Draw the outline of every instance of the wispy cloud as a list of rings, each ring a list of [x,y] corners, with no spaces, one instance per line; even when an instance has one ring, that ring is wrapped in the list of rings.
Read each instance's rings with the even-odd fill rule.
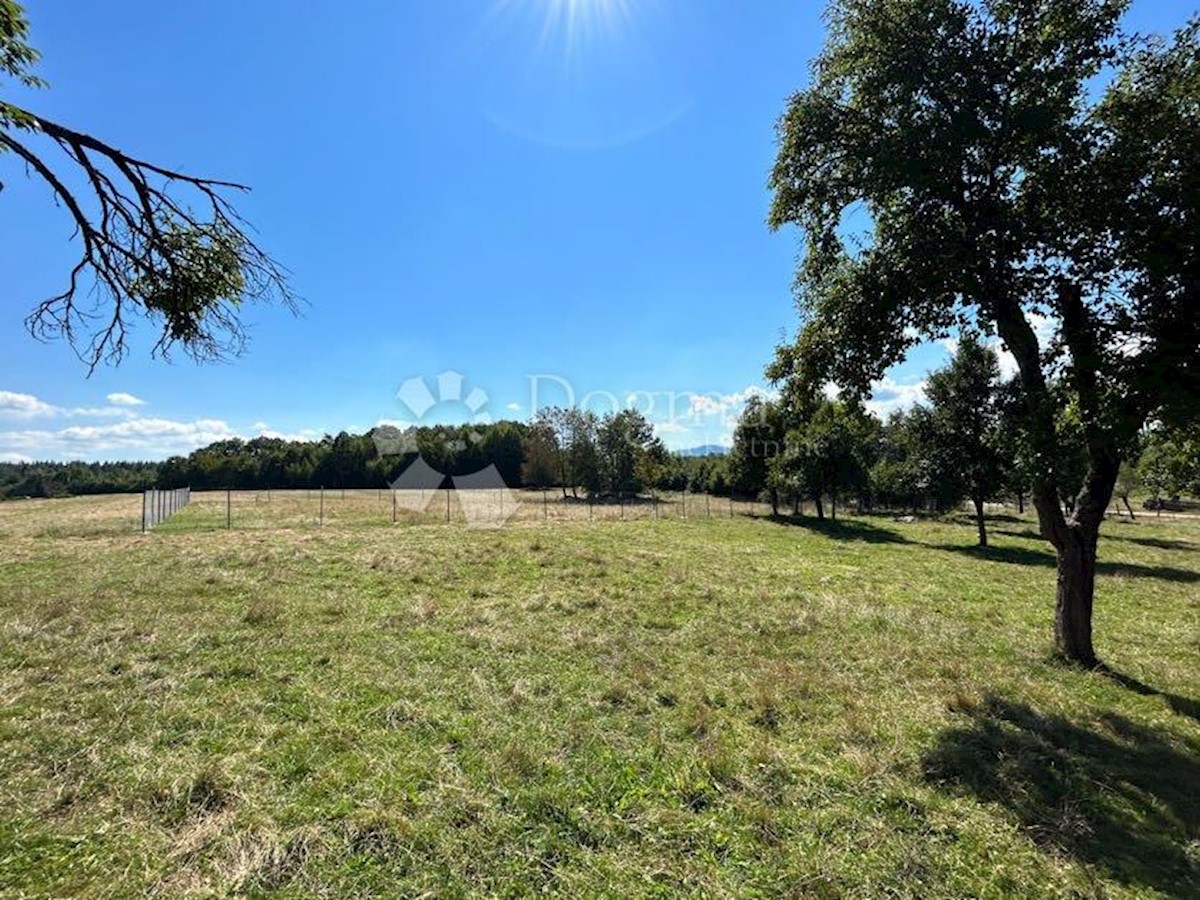
[[[115,392],[107,395],[106,400],[111,404],[115,406],[134,407],[145,406],[145,401],[132,394],[123,392]]]

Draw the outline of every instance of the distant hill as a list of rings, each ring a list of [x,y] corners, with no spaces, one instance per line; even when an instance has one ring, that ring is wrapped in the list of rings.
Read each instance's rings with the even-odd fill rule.
[[[697,457],[717,455],[725,455],[729,452],[729,448],[722,445],[707,444],[700,446],[686,449],[679,451],[679,455],[685,457]]]

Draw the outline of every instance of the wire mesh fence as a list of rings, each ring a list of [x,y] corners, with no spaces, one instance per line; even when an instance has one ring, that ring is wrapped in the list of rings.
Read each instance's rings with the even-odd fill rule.
[[[208,490],[190,492],[188,508],[164,527],[173,530],[314,528],[325,527],[367,527],[447,524],[481,528],[494,528],[511,525],[577,522],[631,521],[661,519],[763,517],[771,515],[771,505],[753,497],[721,496],[683,492],[656,492],[635,496],[599,498],[560,489],[451,488],[399,490],[386,487],[375,489]]]
[[[169,519],[190,503],[191,489],[186,487],[177,489],[167,490],[150,489],[143,493],[141,529],[144,532]]]

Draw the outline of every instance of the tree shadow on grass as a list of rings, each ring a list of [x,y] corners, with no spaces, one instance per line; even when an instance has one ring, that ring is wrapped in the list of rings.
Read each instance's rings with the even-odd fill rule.
[[[984,520],[989,525],[995,523],[1018,524],[1027,523],[1028,520],[1011,514],[1003,513],[985,513]],[[948,513],[941,518],[946,521],[968,526],[975,527],[976,519],[973,513]]]
[[[790,516],[780,514],[769,519],[779,525],[797,527],[838,540],[847,541],[861,541],[871,543],[885,543],[908,544],[914,543],[898,532],[857,519],[822,520],[812,516]]]
[[[990,546],[986,548],[953,544],[930,544],[931,548],[983,559],[1012,564],[1056,567],[1056,557],[1051,551],[1009,546]],[[1200,572],[1167,566],[1153,566],[1135,563],[1102,560],[1097,562],[1097,574],[1130,577],[1152,578],[1183,583],[1192,583],[1200,581]]]
[[[1019,538],[1037,540],[1043,540],[1042,534],[1034,528],[1027,528],[1018,530],[1012,529],[998,529],[989,529],[989,535],[1002,535]]]
[[[1146,547],[1165,550],[1191,552],[1200,552],[1200,547],[1197,543],[1181,540],[1147,537],[1136,537],[1108,532],[1101,532],[1101,542],[1116,541],[1131,543]],[[1032,540],[1043,540],[1042,535],[1034,528],[1016,529],[991,528],[988,533]]]
[[[1007,807],[1036,842],[1060,849],[1081,861],[1104,868],[1120,881],[1178,895],[1195,895],[1200,879],[1186,848],[1200,833],[1200,746],[1196,742],[1151,730],[1114,713],[1104,714],[1095,730],[993,695],[977,705],[956,707],[966,722],[943,732],[923,760],[925,778],[936,786]]]
[[[1118,672],[1107,667],[1102,667],[1099,671],[1103,675],[1121,686],[1142,696],[1150,696],[1161,697],[1174,712],[1200,722],[1200,701],[1160,690],[1150,686],[1128,675]],[[1200,783],[1195,789],[1200,793]]]
[[[1102,540],[1116,540],[1135,544],[1140,546],[1173,551],[1196,552],[1200,551],[1200,545],[1186,541],[1159,538],[1141,537],[1135,537],[1122,535],[1102,534]]]

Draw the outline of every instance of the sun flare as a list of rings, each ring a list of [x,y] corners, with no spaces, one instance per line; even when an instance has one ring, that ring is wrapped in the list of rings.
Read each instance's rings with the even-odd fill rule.
[[[540,20],[539,47],[546,49],[556,46],[568,53],[578,48],[581,43],[602,39],[613,39],[628,27],[632,19],[636,0],[498,0],[496,12],[502,14],[514,13]]]

